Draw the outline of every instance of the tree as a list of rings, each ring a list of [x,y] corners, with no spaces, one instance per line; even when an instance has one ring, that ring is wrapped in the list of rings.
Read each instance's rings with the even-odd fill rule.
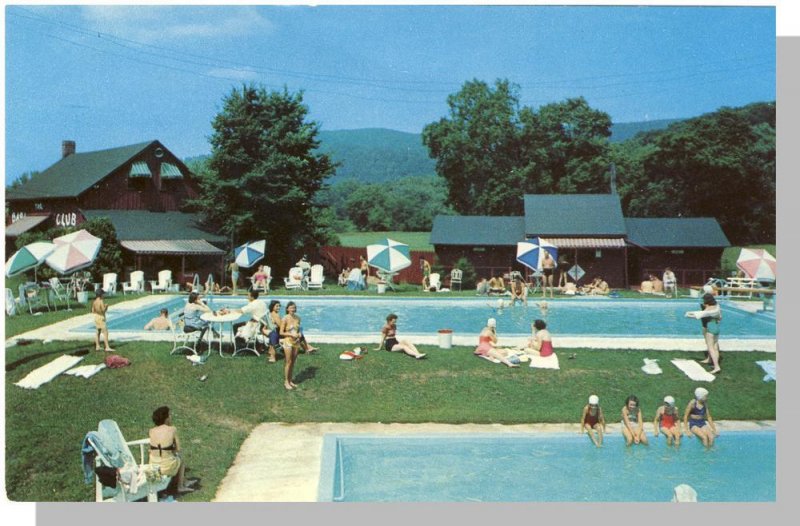
[[[605,178],[611,122],[608,114],[591,108],[582,96],[543,106],[538,110],[519,106],[518,88],[506,80],[497,80],[493,88],[480,81],[466,82],[459,92],[448,97],[449,117],[427,125],[423,131],[423,141],[437,162],[437,172],[447,181],[450,201],[457,213],[473,215],[521,215],[523,211],[523,194],[528,193],[549,193],[608,192]]]
[[[319,214],[313,205],[315,195],[322,187],[325,179],[334,173],[335,165],[326,154],[317,153],[319,127],[315,122],[306,120],[308,109],[303,103],[302,92],[291,94],[286,90],[269,92],[263,87],[245,85],[240,89],[234,89],[224,98],[221,112],[216,115],[212,123],[214,131],[210,139],[212,150],[207,172],[199,174],[201,197],[190,204],[201,212],[207,225],[230,238],[233,245],[250,240],[266,239],[270,263],[276,269],[287,268],[300,249],[323,241],[327,231],[324,225],[319,225]]]

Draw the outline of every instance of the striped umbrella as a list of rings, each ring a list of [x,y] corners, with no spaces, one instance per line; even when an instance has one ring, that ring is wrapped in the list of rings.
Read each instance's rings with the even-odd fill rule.
[[[264,258],[266,241],[264,240],[258,240],[260,241],[249,242],[235,248],[235,260],[238,266],[243,268],[247,268],[251,267]]]
[[[5,269],[6,277],[10,277],[32,269],[36,270],[53,251],[57,246],[48,241],[39,241],[24,246],[12,255],[6,263]]]
[[[53,241],[57,248],[49,255],[45,261],[49,266],[61,274],[69,274],[73,272],[92,265],[98,254],[102,243],[101,239],[94,236],[85,230],[79,231],[56,238]]]
[[[737,267],[743,271],[748,277],[761,281],[776,281],[776,258],[764,249],[752,249],[742,248],[736,263]]]
[[[410,249],[408,245],[387,238],[375,244],[366,246],[368,264],[388,273],[395,273],[411,265]]]
[[[549,253],[557,266],[557,247],[549,243],[544,241],[537,237],[530,240],[517,243],[517,253],[516,260],[532,270],[542,270],[542,263],[545,251]]]

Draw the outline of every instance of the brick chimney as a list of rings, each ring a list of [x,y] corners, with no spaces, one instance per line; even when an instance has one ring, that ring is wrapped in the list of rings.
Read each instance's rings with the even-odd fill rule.
[[[75,141],[69,140],[63,140],[62,143],[62,159],[68,157],[68,156],[76,153],[76,145]]]

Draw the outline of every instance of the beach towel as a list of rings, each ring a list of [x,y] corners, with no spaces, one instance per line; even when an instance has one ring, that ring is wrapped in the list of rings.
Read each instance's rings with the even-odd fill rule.
[[[704,369],[702,365],[695,361],[683,359],[672,359],[671,362],[682,371],[691,379],[695,381],[705,381],[712,382],[715,378],[715,376]]]
[[[94,375],[106,367],[105,362],[100,364],[92,365],[86,365],[82,366],[74,367],[64,372],[64,374],[75,376],[79,376],[87,379]]]
[[[647,374],[653,375],[660,374],[663,372],[659,365],[657,363],[658,359],[652,359],[644,358],[645,365],[640,368]]]
[[[62,355],[49,363],[32,371],[22,379],[14,384],[18,386],[27,389],[35,389],[48,382],[65,371],[71,368],[83,359],[83,356]]]
[[[764,360],[762,361],[758,361],[755,363],[762,368],[766,374],[763,378],[764,382],[772,381],[776,381],[776,361],[772,360]]]
[[[543,357],[536,355],[530,355],[530,362],[529,367],[536,368],[549,369],[553,369],[557,370],[560,369],[559,363],[557,355],[554,353],[549,356]]]

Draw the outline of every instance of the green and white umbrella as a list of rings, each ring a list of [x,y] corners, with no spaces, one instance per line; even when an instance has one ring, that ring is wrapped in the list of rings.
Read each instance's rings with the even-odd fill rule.
[[[395,273],[411,265],[410,249],[408,245],[387,238],[380,242],[366,247],[368,264],[381,270],[388,273]]]
[[[12,255],[6,263],[5,270],[6,277],[10,277],[32,269],[35,269],[44,262],[47,257],[55,250],[56,245],[48,241],[40,241],[26,245]]]

